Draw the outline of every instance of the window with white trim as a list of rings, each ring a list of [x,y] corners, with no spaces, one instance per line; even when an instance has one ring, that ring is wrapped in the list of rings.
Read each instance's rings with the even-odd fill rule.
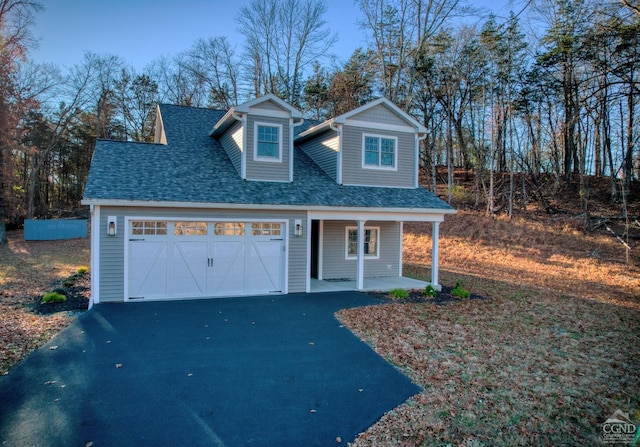
[[[255,160],[279,162],[282,158],[282,125],[261,123],[256,122],[254,131],[255,133],[255,149],[254,158]]]
[[[377,169],[396,169],[397,153],[397,138],[385,136],[375,135],[363,134],[363,167]]]
[[[364,232],[364,254],[365,258],[378,259],[379,257],[379,237],[380,231],[379,227],[365,227]],[[357,259],[357,241],[358,231],[357,227],[346,227],[346,252],[345,259]]]
[[[131,222],[131,235],[167,235],[167,221],[143,221],[135,220]]]

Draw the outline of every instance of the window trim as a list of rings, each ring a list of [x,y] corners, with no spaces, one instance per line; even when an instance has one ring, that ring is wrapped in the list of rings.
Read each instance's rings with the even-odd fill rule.
[[[365,234],[367,230],[372,230],[376,231],[377,235],[375,251],[375,254],[364,254],[364,259],[380,259],[380,244],[381,240],[380,236],[381,234],[379,226],[364,226]],[[357,260],[357,254],[353,255],[349,253],[349,232],[354,229],[357,233],[358,227],[356,226],[345,226],[345,260]]]
[[[138,219],[134,219],[130,220],[128,228],[128,237],[151,237],[156,236],[167,237],[169,234],[169,222],[168,220],[149,218],[142,218]]]
[[[271,123],[267,122],[255,121],[254,124],[253,147],[253,157],[254,161],[260,161],[278,163],[282,163],[283,149],[283,125],[279,123]],[[258,129],[260,126],[265,127],[278,128],[278,157],[262,156],[258,155]]]
[[[366,133],[362,133],[362,145],[361,149],[362,155],[362,168],[365,169],[383,170],[390,171],[397,171],[398,159],[398,137],[396,136],[376,134]],[[382,139],[392,140],[394,143],[394,160],[393,166],[381,165],[382,158],[382,147],[381,143]],[[366,163],[366,138],[376,138],[378,141],[378,164],[376,165]]]

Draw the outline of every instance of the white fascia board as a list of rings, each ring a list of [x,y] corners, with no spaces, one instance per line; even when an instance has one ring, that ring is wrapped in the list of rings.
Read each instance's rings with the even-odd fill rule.
[[[446,214],[456,214],[456,209],[399,208],[336,207],[327,206],[284,205],[264,204],[214,203],[206,202],[177,202],[122,200],[92,199],[83,199],[81,203],[85,205],[94,205],[118,207],[182,208],[219,209],[244,210],[299,211],[304,211],[310,213],[314,219],[333,219],[342,220],[362,218],[366,220],[413,221],[443,221]]]
[[[396,132],[416,134],[416,128],[408,126],[403,126],[391,124],[379,123],[374,123],[366,121],[357,120],[351,119],[346,119],[344,125],[345,125],[363,128],[368,129],[371,131],[380,130],[384,130],[392,132]]]
[[[275,118],[290,119],[291,115],[288,111],[280,110],[263,109],[257,108],[250,108],[247,114],[249,115],[262,117]]]
[[[317,133],[325,130],[330,129],[334,121],[335,120],[331,119],[323,122],[306,130],[306,131],[302,132],[296,137],[296,141],[304,140],[304,139]]]
[[[209,136],[213,136],[217,134],[221,133],[235,120],[234,113],[236,112],[235,108],[230,108],[225,114],[219,121],[215,123],[212,129],[209,134]]]
[[[450,213],[443,213],[438,210],[410,211],[406,210],[392,210],[386,211],[364,210],[356,211],[358,210],[330,210],[326,211],[310,210],[308,212],[309,217],[314,220],[332,220],[375,221],[386,221],[401,222],[405,221],[414,222],[443,222],[445,214],[452,214]]]
[[[265,102],[271,101],[275,103],[280,107],[288,112],[288,117],[299,118],[303,118],[303,113],[272,93],[266,95],[259,97],[239,105],[235,108],[237,112],[249,113],[251,108],[256,105]]]
[[[344,124],[346,120],[368,109],[376,106],[382,104],[389,108],[394,113],[402,119],[409,123],[417,133],[426,133],[427,129],[414,118],[392,102],[386,98],[382,97],[343,114],[335,118],[336,123]]]

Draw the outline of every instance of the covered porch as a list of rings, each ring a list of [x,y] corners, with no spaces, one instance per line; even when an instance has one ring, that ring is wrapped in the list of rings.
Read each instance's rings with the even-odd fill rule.
[[[325,292],[350,291],[360,290],[364,292],[371,291],[388,291],[399,288],[408,290],[413,289],[423,289],[430,283],[407,277],[374,277],[372,278],[363,278],[364,285],[362,289],[358,289],[358,282],[355,280],[321,280],[312,278],[310,293]]]
[[[309,230],[308,247],[307,282],[306,293],[356,290],[361,291],[388,291],[399,288],[404,289],[423,289],[430,284],[437,290],[441,288],[439,281],[439,226],[447,213],[440,210],[397,210],[375,212],[359,210],[355,212],[327,210],[320,212],[309,212],[306,226]],[[405,277],[402,273],[403,246],[402,241],[404,221],[417,221],[428,222],[432,225],[431,275],[430,282]]]

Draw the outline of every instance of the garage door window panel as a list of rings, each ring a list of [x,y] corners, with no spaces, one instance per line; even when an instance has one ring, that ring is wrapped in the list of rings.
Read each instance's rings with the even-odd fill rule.
[[[245,224],[238,222],[218,222],[214,224],[214,234],[217,236],[245,236]]]
[[[174,226],[174,235],[179,236],[206,236],[208,232],[207,222],[176,222]]]
[[[259,222],[257,223],[252,223],[252,235],[261,236],[281,236],[281,223]]]
[[[131,235],[167,235],[167,221],[131,221]]]

